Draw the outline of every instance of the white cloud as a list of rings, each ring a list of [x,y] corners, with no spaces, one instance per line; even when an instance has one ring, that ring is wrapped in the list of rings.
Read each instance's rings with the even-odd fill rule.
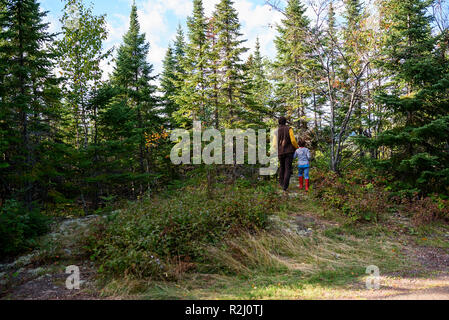
[[[242,32],[244,37],[248,39],[246,46],[254,50],[257,36],[260,40],[262,54],[271,58],[275,56],[275,49],[273,41],[276,36],[276,30],[275,26],[282,20],[282,14],[274,10],[268,5],[263,2],[262,4],[255,4],[247,0],[239,0],[235,2],[235,7],[238,11],[240,20],[242,24]]]
[[[164,8],[168,11],[172,11],[176,16],[184,18],[191,14],[191,13],[193,9],[193,2],[190,0],[158,0],[158,2],[163,4]]]
[[[139,20],[142,32],[145,32],[147,41],[150,41],[150,53],[148,59],[155,67],[155,73],[159,74],[162,70],[162,64],[169,42],[174,39],[178,22],[181,22],[184,26],[186,18],[192,14],[193,6],[193,0],[144,0],[137,1]],[[234,7],[237,9],[242,26],[241,33],[243,34],[242,39],[248,40],[244,45],[250,49],[247,55],[254,50],[256,38],[260,37],[261,48],[262,54],[271,58],[275,57],[275,50],[273,42],[276,35],[276,28],[274,27],[282,18],[282,14],[273,10],[266,4],[264,0],[260,0],[256,3],[249,0],[235,0]],[[120,45],[123,36],[129,27],[129,14],[123,13],[107,17],[108,25],[109,37],[105,45],[108,49],[114,45],[116,48]],[[204,0],[205,15],[211,16],[220,0]],[[105,62],[103,69],[109,73],[112,69],[112,65],[108,66]],[[129,1],[129,10],[130,10],[132,1]]]
[[[45,22],[49,23],[49,26],[47,31],[50,33],[59,33],[62,27],[61,23],[57,17],[56,17],[52,14],[48,13],[45,19],[46,20]]]
[[[141,27],[141,31],[146,34],[146,39],[150,44],[150,51],[148,59],[154,65],[156,73],[160,73],[162,68],[162,60],[164,59],[166,48],[164,41],[169,31],[168,24],[166,16],[167,8],[160,0],[156,1],[148,1],[144,3],[138,11],[139,20]]]
[[[203,4],[205,13],[207,16],[211,16],[212,14],[215,10],[216,5],[221,1],[219,0],[206,0],[202,2],[204,3]],[[190,12],[189,16],[191,14]]]

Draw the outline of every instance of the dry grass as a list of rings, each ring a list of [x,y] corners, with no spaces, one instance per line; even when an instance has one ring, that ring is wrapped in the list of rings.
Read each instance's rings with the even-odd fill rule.
[[[247,234],[239,238],[228,240],[222,248],[212,247],[207,248],[210,258],[217,267],[233,273],[247,276],[262,272],[299,271],[306,276],[323,271],[335,271],[339,269],[345,269],[365,267],[375,264],[384,265],[387,260],[394,261],[397,256],[394,244],[387,242],[375,243],[371,240],[358,239],[347,235],[334,239],[317,233],[312,237],[305,237],[295,234],[279,231],[275,233],[261,232],[256,235]]]
[[[198,272],[182,274],[178,281],[173,282],[120,279],[110,281],[103,289],[104,295],[113,299],[117,297],[123,299],[319,299],[330,295],[334,298],[344,297],[344,287],[350,283],[364,282],[366,266],[375,264],[384,272],[405,268],[406,260],[399,252],[394,243],[383,239],[362,239],[349,235],[327,236],[322,232],[317,232],[312,236],[306,237],[278,230],[260,232],[256,234],[245,234],[237,238],[229,239],[220,247],[207,247],[206,251],[211,261],[207,270],[215,269],[212,275]]]

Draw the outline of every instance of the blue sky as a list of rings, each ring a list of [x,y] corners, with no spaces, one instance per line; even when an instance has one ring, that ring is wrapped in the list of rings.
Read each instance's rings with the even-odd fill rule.
[[[168,45],[174,38],[179,22],[186,29],[186,18],[192,14],[192,0],[136,0],[142,32],[146,33],[147,39],[150,43],[151,47],[148,59],[154,65],[156,74],[161,72],[162,62]],[[275,54],[273,42],[277,32],[273,26],[281,20],[282,16],[265,4],[265,0],[234,0],[242,26],[243,38],[248,39],[246,47],[253,49],[256,38],[260,37],[262,54],[272,58]],[[127,31],[129,24],[129,16],[132,0],[84,0],[85,4],[93,3],[94,14],[107,14],[109,37],[105,44],[106,48],[116,47],[120,44],[123,34]],[[63,0],[40,0],[42,10],[50,11],[47,18],[51,24],[51,31],[56,32],[60,30],[59,22],[64,4]],[[207,16],[211,14],[218,0],[203,0]],[[104,63],[105,76],[112,70],[112,66]]]

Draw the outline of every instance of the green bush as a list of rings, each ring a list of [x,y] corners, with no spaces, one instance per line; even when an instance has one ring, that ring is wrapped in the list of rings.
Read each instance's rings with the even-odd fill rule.
[[[7,200],[0,210],[0,256],[19,254],[22,251],[33,248],[37,245],[36,238],[48,231],[49,219],[40,213],[38,209],[31,211],[26,210],[21,203],[13,200]]]
[[[208,198],[205,188],[190,186],[180,190],[178,194],[168,198],[161,196],[135,203],[125,209],[110,216],[109,221],[98,226],[95,239],[91,241],[92,258],[100,263],[100,270],[108,274],[125,274],[137,277],[166,277],[172,273],[170,269],[173,261],[178,263],[205,262],[204,246],[219,243],[228,236],[234,235],[243,230],[248,231],[255,231],[265,227],[268,220],[268,215],[274,212],[279,206],[278,195],[270,188],[247,189],[234,187],[225,187],[214,190],[212,199]]]
[[[390,211],[391,205],[388,201],[388,193],[381,189],[378,181],[362,170],[354,170],[341,176],[331,172],[321,171],[314,171],[312,175],[313,179],[314,190],[313,195],[322,202],[325,207],[335,209],[347,217],[354,222],[370,221],[375,222],[384,214]]]

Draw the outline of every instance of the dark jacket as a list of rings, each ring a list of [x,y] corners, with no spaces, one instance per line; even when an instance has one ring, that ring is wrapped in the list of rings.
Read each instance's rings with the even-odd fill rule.
[[[281,156],[286,154],[293,153],[298,149],[298,145],[294,136],[293,130],[289,127],[285,125],[281,125],[278,130],[278,155]]]

